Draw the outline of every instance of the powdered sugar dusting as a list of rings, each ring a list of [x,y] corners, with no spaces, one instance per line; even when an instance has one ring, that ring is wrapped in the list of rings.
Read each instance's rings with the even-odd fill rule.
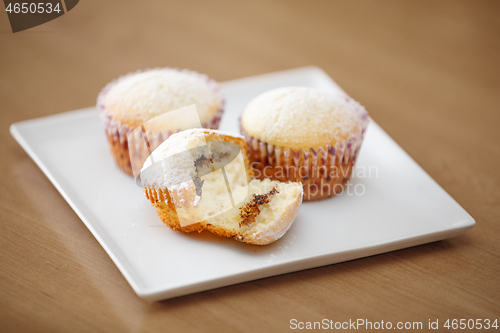
[[[173,190],[179,191],[184,189],[188,189],[189,187],[185,181],[184,183],[176,184],[171,186],[170,188]]]
[[[350,137],[362,132],[368,121],[367,111],[361,105],[348,96],[342,93],[334,94],[324,92],[313,88],[301,87],[285,87],[269,91],[253,99],[242,114],[242,128],[251,135],[265,142],[281,147],[307,149],[330,145],[345,141]]]
[[[180,154],[193,148],[207,146],[205,135],[212,134],[216,134],[241,138],[245,138],[237,134],[227,133],[221,131],[215,130],[195,128],[186,130],[172,135],[154,150],[141,169],[141,181],[143,185],[155,188],[171,188],[172,186],[179,187],[181,182],[185,182],[190,180],[196,176],[196,170],[194,164],[194,160],[200,156],[195,156],[188,154]]]
[[[180,154],[183,152],[196,147],[200,147],[206,145],[205,139],[202,131],[194,132],[194,135],[188,135],[187,131],[183,131],[171,136],[153,151],[144,164],[141,170],[141,182],[143,186],[147,186],[155,188],[171,188],[181,186],[179,184],[191,180],[196,174],[193,157],[189,154]]]
[[[201,122],[211,119],[223,106],[224,102],[216,83],[204,75],[191,71],[166,68],[161,68],[130,74],[119,79],[106,88],[100,103],[112,116],[131,126],[137,126],[154,117],[188,105],[195,104],[199,113]]]

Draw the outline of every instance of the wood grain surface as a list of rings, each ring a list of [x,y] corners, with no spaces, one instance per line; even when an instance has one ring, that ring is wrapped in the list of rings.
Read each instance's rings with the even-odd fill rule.
[[[373,321],[422,321],[425,328],[429,319],[466,318],[500,319],[500,5],[499,1],[178,1],[85,1],[63,17],[24,32],[12,33],[5,13],[0,13],[0,99],[1,103],[0,188],[0,332],[150,332],[289,331],[292,318],[302,321],[365,319]],[[128,72],[149,67],[166,66],[194,69],[221,81],[308,65],[320,66],[352,96],[363,104],[374,118],[433,178],[475,218],[478,225],[460,237],[376,256],[227,287],[151,304],[138,298],[102,248],[45,176],[9,134],[10,123],[94,105],[97,93],[108,81]]]

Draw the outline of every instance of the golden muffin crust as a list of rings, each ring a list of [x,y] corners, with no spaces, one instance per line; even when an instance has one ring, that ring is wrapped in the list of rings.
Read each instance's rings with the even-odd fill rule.
[[[320,147],[334,146],[362,133],[368,121],[367,111],[358,103],[348,96],[342,93],[334,94],[321,91],[317,89],[305,87],[284,87],[268,91],[260,95],[251,101],[242,114],[241,121],[242,129],[251,136],[261,141],[280,147],[307,150],[311,148],[316,150]]]

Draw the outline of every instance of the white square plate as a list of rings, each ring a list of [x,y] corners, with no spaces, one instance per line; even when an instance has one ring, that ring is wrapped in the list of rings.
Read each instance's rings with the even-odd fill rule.
[[[474,219],[452,198],[373,121],[369,125],[351,185],[351,191],[330,199],[303,204],[293,225],[282,239],[268,246],[254,246],[215,236],[207,232],[192,234],[174,232],[162,223],[152,206],[132,179],[118,169],[111,156],[97,112],[94,107],[17,123],[11,126],[11,133],[50,180],[107,252],[139,297],[149,300],[160,300],[270,276],[336,263],[456,236],[474,226]],[[221,84],[227,100],[227,107],[220,129],[238,133],[237,121],[241,111],[252,98],[267,90],[282,86],[310,86],[329,91],[335,91],[340,89],[326,73],[314,66],[231,81]]]

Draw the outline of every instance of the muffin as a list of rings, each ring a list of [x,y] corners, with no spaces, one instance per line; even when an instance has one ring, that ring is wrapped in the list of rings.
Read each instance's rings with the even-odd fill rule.
[[[167,68],[162,68],[135,72],[124,76],[110,83],[102,90],[97,99],[97,106],[114,159],[122,170],[131,175],[137,176],[145,160],[153,150],[172,134],[188,128],[199,127],[217,129],[224,109],[224,100],[217,84],[206,76],[192,71]],[[168,112],[194,104],[197,112],[196,120],[186,121],[169,121],[155,122],[154,119],[160,116],[170,116]],[[138,140],[147,135],[147,145],[136,143],[132,156],[129,151],[129,137],[135,129],[141,129],[135,133]],[[149,129],[142,125],[149,121]]]
[[[140,176],[145,195],[156,209],[161,220],[173,230],[187,232],[207,230],[219,236],[232,238],[242,242],[257,245],[264,245],[272,243],[282,237],[292,224],[302,201],[303,190],[301,183],[286,183],[267,179],[261,180],[252,179],[253,173],[249,165],[246,142],[244,137],[207,129],[191,129],[173,135],[159,146],[144,163]]]
[[[240,119],[240,128],[248,143],[251,165],[258,179],[268,178],[273,180],[302,182],[304,190],[304,200],[316,200],[326,198],[342,192],[351,176],[369,119],[367,112],[361,105],[345,94],[341,93],[334,94],[321,91],[313,88],[299,87],[283,87],[266,92],[253,99],[244,110]]]

